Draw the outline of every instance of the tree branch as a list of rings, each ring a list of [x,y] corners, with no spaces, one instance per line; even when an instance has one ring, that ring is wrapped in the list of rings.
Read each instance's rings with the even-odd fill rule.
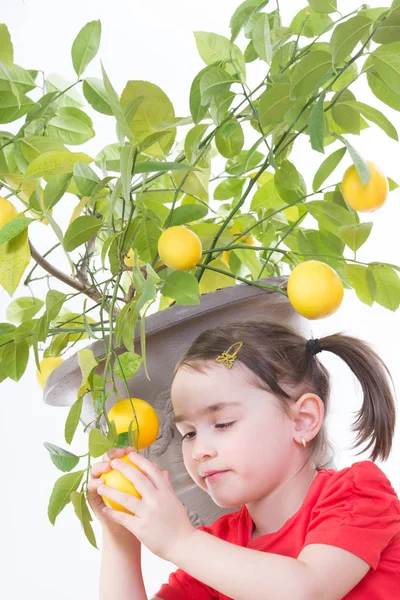
[[[97,290],[93,289],[86,276],[78,272],[78,274],[81,278],[81,280],[77,280],[65,274],[50,263],[42,256],[38,252],[29,240],[30,251],[32,257],[37,263],[40,266],[51,275],[92,299],[94,302],[98,303],[102,301],[102,295]],[[120,311],[117,307],[114,307],[114,316],[117,317]]]

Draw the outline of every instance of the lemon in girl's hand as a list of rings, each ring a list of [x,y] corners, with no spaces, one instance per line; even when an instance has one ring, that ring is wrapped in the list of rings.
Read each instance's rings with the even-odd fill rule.
[[[137,490],[131,481],[126,478],[120,471],[113,469],[107,473],[101,475],[100,477],[106,485],[114,489],[136,497],[141,499],[142,497]],[[130,514],[135,514],[130,511],[118,503],[102,495],[103,502],[109,507]],[[118,460],[123,461],[139,470],[140,470],[137,466],[130,461],[128,455],[125,455]]]

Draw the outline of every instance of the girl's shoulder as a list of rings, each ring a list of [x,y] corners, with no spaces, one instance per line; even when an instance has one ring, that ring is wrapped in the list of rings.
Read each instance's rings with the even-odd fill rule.
[[[363,460],[341,470],[329,469],[320,469],[319,474],[320,485],[317,487],[314,508],[315,512],[325,512],[331,510],[340,510],[342,515],[373,514],[377,516],[384,510],[387,514],[397,515],[400,521],[400,500],[389,479],[380,467],[370,460]]]

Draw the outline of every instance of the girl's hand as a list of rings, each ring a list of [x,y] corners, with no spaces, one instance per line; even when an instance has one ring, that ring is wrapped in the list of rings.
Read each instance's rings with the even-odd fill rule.
[[[156,463],[151,462],[143,456],[135,451],[129,453],[129,460],[139,468],[135,468],[124,462],[111,466],[116,470],[120,471],[122,475],[131,481],[141,496],[141,499],[109,487],[102,483],[96,486],[98,495],[103,495],[118,503],[128,510],[131,514],[107,507],[101,502],[102,510],[106,516],[109,523],[123,527],[131,533],[154,554],[169,561],[174,548],[185,542],[196,530],[190,521],[185,507],[176,495],[170,482],[166,471],[161,471]]]
[[[88,484],[88,501],[92,510],[104,529],[118,536],[122,536],[126,538],[127,536],[132,537],[130,532],[121,525],[114,523],[105,517],[101,510],[106,506],[101,496],[97,491],[98,487],[104,483],[100,476],[112,470],[110,462],[112,459],[119,458],[135,450],[133,447],[125,447],[123,448],[111,448],[107,453],[102,456],[102,462],[98,462],[93,465],[90,472],[91,478]]]

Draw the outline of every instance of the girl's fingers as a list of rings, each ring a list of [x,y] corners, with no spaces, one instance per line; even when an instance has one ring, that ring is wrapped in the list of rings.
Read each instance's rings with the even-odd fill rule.
[[[103,480],[99,478],[97,478],[90,480],[88,483],[88,491],[94,492],[97,491],[98,487],[102,485],[103,484],[104,486],[104,482]]]
[[[110,487],[103,484],[97,488],[98,494],[111,500],[116,502],[128,510],[135,515],[139,517],[141,502],[141,500],[135,496],[120,491]]]
[[[120,458],[129,452],[135,452],[135,449],[132,447],[126,447],[122,448],[112,448],[106,453],[102,456],[103,462],[99,462],[94,464],[91,469],[90,473],[92,477],[98,477],[102,474],[110,471],[112,468],[110,464],[110,461],[115,458]]]
[[[120,462],[116,465],[112,464],[113,468],[119,471],[129,480],[133,483],[139,493],[143,496],[147,493],[151,492],[153,488],[160,489],[160,487],[165,480],[156,464],[151,462],[138,453],[134,452],[129,454],[129,458],[132,463],[136,465],[138,469],[124,462]]]
[[[102,457],[103,461],[108,461],[112,459],[113,458],[119,458],[123,456],[129,452],[132,452],[136,450],[134,448],[129,446],[130,447],[116,448],[110,448]]]

